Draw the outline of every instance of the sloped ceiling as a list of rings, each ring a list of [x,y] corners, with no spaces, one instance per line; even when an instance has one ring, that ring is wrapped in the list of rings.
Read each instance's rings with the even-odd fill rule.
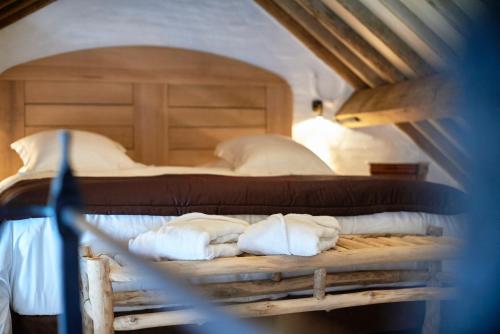
[[[443,78],[448,66],[457,61],[473,19],[486,9],[481,0],[254,0],[298,38],[306,46],[357,90],[335,117],[338,121],[349,127],[366,126],[377,124],[394,123],[458,182],[466,181],[466,170],[469,158],[460,146],[458,139],[465,135],[466,128],[460,118],[453,114],[453,98],[456,91],[448,83],[450,79]]]
[[[1,29],[38,10],[57,0],[0,0],[0,29]]]

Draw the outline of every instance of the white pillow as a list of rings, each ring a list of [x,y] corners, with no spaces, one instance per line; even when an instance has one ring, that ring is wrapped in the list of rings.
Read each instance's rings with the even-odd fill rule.
[[[287,175],[310,175],[335,174],[323,161],[307,148],[287,137],[276,135],[258,135],[256,136],[246,136],[228,140],[221,143],[215,148],[215,155],[229,162],[233,167],[236,172],[247,175],[256,176]]]
[[[119,144],[104,136],[97,134],[83,131],[71,130],[71,139],[70,156],[72,167],[75,171],[101,171],[125,169],[139,166],[125,154],[126,149]],[[31,172],[36,172],[57,171],[59,167],[61,154],[60,134],[59,130],[41,132],[25,137],[11,144],[11,148],[19,155],[23,162],[23,167],[18,171],[22,173]]]

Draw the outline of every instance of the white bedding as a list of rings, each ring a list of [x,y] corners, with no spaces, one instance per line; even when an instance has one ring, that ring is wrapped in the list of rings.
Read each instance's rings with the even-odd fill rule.
[[[49,315],[58,314],[60,310],[59,272],[58,252],[59,242],[57,228],[49,218],[37,218],[5,222],[0,237],[0,305],[0,333],[9,333],[10,320],[9,303],[15,312],[25,315]],[[431,225],[443,227],[445,235],[460,236],[462,231],[461,216],[446,216],[421,213],[395,212],[353,217],[336,217],[344,234],[379,233],[394,233],[425,234],[427,226]],[[88,220],[120,240],[126,241],[149,229],[157,228],[175,217],[108,215],[87,215]],[[85,174],[85,176],[149,176],[165,174],[214,174],[237,175],[229,170],[208,168],[164,167],[144,167],[120,172]],[[52,172],[26,175],[17,175],[0,182],[0,192],[20,180],[52,177]],[[82,240],[103,252],[107,252],[106,246],[101,244],[90,235],[85,235]],[[239,216],[233,216],[254,223],[268,217],[263,215]],[[118,284],[114,287],[119,290],[130,288],[127,284]],[[227,277],[222,280],[231,279]]]

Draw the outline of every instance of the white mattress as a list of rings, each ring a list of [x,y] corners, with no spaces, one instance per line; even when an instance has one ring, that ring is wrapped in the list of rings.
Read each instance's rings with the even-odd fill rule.
[[[0,309],[0,333],[8,333],[10,324],[9,302],[11,308],[19,314],[28,315],[57,315],[61,309],[59,282],[60,267],[58,259],[59,240],[57,228],[50,218],[36,218],[5,222],[0,237]],[[396,212],[350,217],[336,217],[341,225],[343,234],[389,233],[425,234],[428,225],[443,227],[445,235],[458,236],[462,234],[461,216],[448,216],[420,213]],[[175,217],[111,215],[87,215],[88,220],[120,240],[127,240],[148,229],[155,228]],[[113,176],[132,175],[156,175],[168,173],[176,174],[195,173],[226,174],[231,175],[230,171],[201,168],[149,167],[131,171],[127,171],[120,175],[114,172]],[[16,182],[25,179],[51,177],[51,172],[26,176],[18,175],[0,182],[0,192]],[[109,253],[109,249],[90,235],[84,235],[81,241],[104,253]],[[266,216],[251,215],[245,216],[235,216],[253,223],[258,221]],[[113,287],[118,290],[125,290],[139,287],[118,283]],[[219,279],[225,281],[236,279],[228,276]],[[104,176],[104,173],[95,173],[95,176]]]

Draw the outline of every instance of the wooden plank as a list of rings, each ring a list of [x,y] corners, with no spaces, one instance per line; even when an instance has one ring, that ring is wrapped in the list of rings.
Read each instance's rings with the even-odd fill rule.
[[[133,106],[97,105],[63,105],[41,104],[33,104],[25,106],[25,122],[26,126],[103,126],[107,125],[120,126],[131,126],[133,123]]]
[[[401,2],[401,0],[393,1],[395,0],[382,0],[382,2],[386,8],[392,12],[397,17],[398,17],[402,24],[406,25],[410,29],[421,39],[423,43],[427,44],[444,59],[450,59],[456,55],[454,50],[437,34],[425,23],[422,20],[416,13],[408,8],[408,2]],[[423,3],[424,1],[418,0]]]
[[[418,146],[425,152],[438,164],[449,173],[451,177],[459,183],[463,183],[467,180],[466,176],[460,168],[457,168],[453,162],[449,160],[447,156],[443,154],[440,148],[436,146],[436,144],[430,141],[418,131],[418,129],[411,123],[398,123],[397,126],[401,130],[412,139],[414,143]]]
[[[458,31],[463,35],[468,35],[469,31],[468,28],[472,27],[472,22],[467,16],[453,1],[449,0],[426,0],[429,4],[431,6],[444,17],[445,17],[450,24]]]
[[[213,149],[222,141],[246,135],[257,135],[266,133],[266,128],[205,128],[201,127],[195,128],[179,128],[171,127],[169,130],[169,146],[171,150],[182,149]]]
[[[57,0],[26,0],[24,1],[15,1],[9,4],[3,5],[0,11],[0,29],[1,29],[13,23],[34,12]]]
[[[209,261],[169,261],[156,263],[161,267],[183,275],[207,276],[223,274],[233,274],[261,272],[266,273],[308,270],[326,267],[330,270],[340,269],[346,266],[404,262],[427,261],[438,259],[447,259],[456,257],[457,246],[444,243],[433,245],[395,246],[391,247],[389,253],[386,247],[357,249],[349,250],[345,252],[338,252],[333,250],[327,251],[315,256],[308,257],[306,262],[303,257],[297,256],[248,256],[233,258],[220,258]],[[131,279],[138,274],[127,268],[122,268],[124,274],[130,275]]]
[[[179,166],[197,166],[213,161],[217,159],[213,154],[213,149],[205,150],[169,150],[169,156],[168,165]]]
[[[321,0],[298,0],[299,3],[306,9],[329,31],[337,37],[341,42],[353,52],[369,66],[382,78],[386,81],[392,83],[405,80],[405,76],[377,50],[371,44],[366,41],[353,29],[336,14]]]
[[[132,84],[122,83],[86,82],[62,81],[27,81],[25,85],[26,103],[71,104],[133,104]]]
[[[290,90],[283,89],[283,87],[273,85],[267,87],[267,108],[266,112],[267,126],[267,133],[275,134],[279,134],[290,137],[292,134],[293,113],[287,112],[289,110],[293,110],[293,98]]]
[[[434,34],[438,36],[443,47],[448,47],[456,53],[460,53],[462,50],[465,42],[463,37],[437,10],[426,1],[414,0],[402,0],[405,6],[411,10]]]
[[[222,283],[212,283],[193,286],[193,289],[202,295],[213,300],[219,300],[233,298],[240,298],[285,293],[297,291],[311,290],[314,286],[313,280],[313,276],[308,275],[298,277],[286,278],[279,280],[269,280],[241,281]],[[325,287],[357,285],[355,286],[364,286],[376,284],[386,284],[398,282],[421,282],[426,281],[430,278],[427,270],[378,270],[372,271],[329,273],[325,273]],[[165,305],[174,302],[165,291],[158,290],[140,291],[132,291],[114,292],[113,296],[114,306],[138,306]]]
[[[90,127],[86,126],[81,127],[77,126],[71,126],[69,127],[64,127],[67,129],[71,129],[91,132],[103,135],[104,136],[119,143],[127,149],[134,149],[134,128],[131,126],[122,126],[118,127],[110,126],[94,126]],[[32,127],[29,126],[25,128],[25,134],[28,135],[44,131],[59,129],[61,127],[54,126]]]
[[[252,108],[266,108],[266,91],[265,87],[251,86],[226,86],[204,85],[169,85],[168,92],[168,107],[221,107]]]
[[[134,121],[135,127],[136,159],[145,164],[155,164],[160,165],[164,163],[163,158],[163,147],[169,144],[165,141],[163,129],[163,122],[165,118],[163,113],[163,109],[165,105],[165,95],[164,85],[160,84],[141,83],[134,85]]]
[[[369,42],[380,50],[384,54],[407,76],[412,76],[412,74],[424,75],[428,75],[434,72],[431,66],[429,65],[379,18],[370,11],[364,4],[359,1],[343,0],[325,0],[325,2],[331,9],[345,20],[353,28],[357,27],[358,32],[361,31]],[[361,29],[360,25],[365,27]]]
[[[168,114],[169,120],[169,126],[174,127],[266,127],[266,110],[264,109],[215,108],[199,108],[169,108]]]
[[[464,154],[462,150],[458,149],[453,143],[449,141],[447,137],[442,134],[431,122],[427,121],[419,121],[413,123],[414,127],[425,137],[437,147],[441,150],[441,152],[461,170],[465,173],[468,169],[471,164],[469,157]]]
[[[444,117],[454,113],[458,89],[457,84],[440,76],[433,76],[417,79],[409,80],[399,83],[359,91],[353,94],[344,104],[336,115],[337,121],[348,127],[358,127],[379,124],[405,122],[433,118]]]
[[[359,292],[328,295],[321,301],[314,297],[274,301],[265,301],[233,305],[222,307],[223,310],[239,317],[254,317],[271,316],[294,313],[329,310],[356,306],[395,302],[449,299],[456,298],[457,292],[451,288],[424,287],[422,288],[407,288],[388,290],[374,290]],[[123,316],[115,318],[113,326],[115,330],[135,330],[144,328],[188,324],[199,324],[209,320],[204,316],[192,310],[180,310]]]
[[[0,158],[0,180],[13,174],[11,163],[11,158],[13,158],[12,152],[10,148],[10,144],[12,141],[12,127],[13,129],[12,111],[14,83],[10,81],[0,81]]]
[[[272,0],[253,0],[272,16],[297,38],[317,56],[336,72],[347,82],[352,86],[357,89],[366,87],[367,85],[351,70],[305,29],[301,26],[289,15],[284,11]]]
[[[323,45],[327,49],[346,65],[346,66],[366,83],[370,87],[375,87],[385,83],[383,79],[377,75],[373,69],[366,65],[363,61],[332,34],[324,26],[319,23],[317,19],[301,7],[300,5],[293,1],[287,0],[274,0],[278,5],[300,25]]]

